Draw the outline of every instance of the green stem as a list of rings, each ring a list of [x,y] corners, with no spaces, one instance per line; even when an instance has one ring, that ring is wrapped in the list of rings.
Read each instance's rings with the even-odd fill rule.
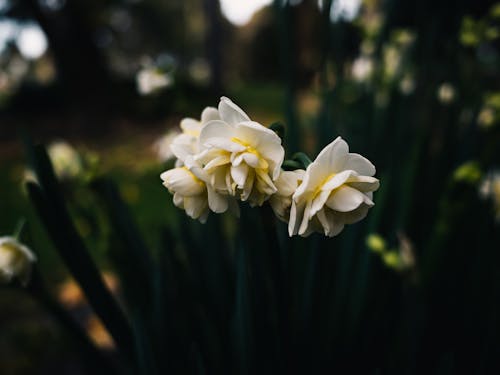
[[[26,220],[23,216],[18,222],[14,231],[13,236],[15,239],[20,240],[22,233],[25,227],[26,221]]]
[[[292,156],[292,160],[295,160],[299,162],[306,168],[313,162],[311,160],[305,153],[301,152],[297,152]]]

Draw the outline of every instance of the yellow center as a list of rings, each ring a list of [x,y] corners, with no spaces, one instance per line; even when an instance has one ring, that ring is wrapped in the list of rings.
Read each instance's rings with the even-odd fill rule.
[[[315,198],[321,191],[323,186],[332,178],[336,175],[336,173],[332,173],[322,181],[322,183],[318,185],[318,186],[315,190],[313,194],[313,198]]]
[[[254,154],[260,158],[261,158],[260,153],[248,143],[241,140],[235,137],[232,137],[231,140],[233,142],[241,145],[245,147],[247,152]]]

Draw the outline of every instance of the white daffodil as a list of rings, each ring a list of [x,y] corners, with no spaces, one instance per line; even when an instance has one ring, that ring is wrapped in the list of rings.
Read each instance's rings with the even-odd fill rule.
[[[0,237],[0,282],[4,283],[8,283],[12,281],[12,279],[17,278],[23,285],[27,285],[31,275],[32,263],[36,261],[36,257],[29,248],[19,242],[16,238],[8,236]]]
[[[284,156],[284,150],[281,144],[281,140],[275,132],[250,119],[237,105],[227,98],[222,97],[218,109],[220,120],[213,120],[204,125],[201,130],[199,143],[200,153],[195,157],[202,165],[209,177],[208,183],[219,193],[234,196],[244,201],[249,201],[252,206],[259,206],[278,190],[274,183],[279,176]]]
[[[175,137],[170,144],[169,148],[178,160],[178,166],[183,165],[184,161],[187,157],[195,155],[199,152],[198,143],[201,130],[206,123],[212,120],[219,120],[220,118],[217,109],[213,107],[206,107],[202,112],[200,121],[192,118],[186,118],[181,121],[180,126],[183,132],[176,137]]]
[[[289,232],[290,236],[297,234],[305,237],[313,232],[322,232],[327,236],[332,237],[340,233],[346,224],[352,224],[364,218],[367,214],[369,208],[373,206],[372,195],[379,187],[379,180],[371,176],[375,175],[375,168],[370,161],[358,154],[350,153],[346,142],[339,137],[323,149],[317,157],[315,161],[308,166],[304,175],[303,180],[294,194],[290,215]]]
[[[176,138],[181,134],[178,130],[170,130],[164,135],[159,138],[153,145],[153,149],[156,153],[159,161],[164,162],[171,160],[171,159],[176,158],[171,149],[171,145]]]
[[[148,67],[142,69],[137,73],[136,78],[137,89],[140,95],[148,95],[161,90],[169,87],[173,85],[174,81],[172,75],[168,73],[163,72],[156,68],[152,67]]]
[[[230,208],[234,211],[238,210],[237,206],[227,197],[217,193],[211,186],[207,185],[205,181],[207,177],[205,172],[191,156],[185,159],[185,165],[167,171],[161,174],[161,179],[163,180],[163,184],[173,196],[173,201],[176,206],[184,210],[188,216],[194,219],[198,219],[200,222],[205,223],[208,217],[209,209],[217,213],[222,213],[226,211]]]
[[[292,203],[292,197],[303,178],[305,171],[303,170],[296,170],[294,171],[282,171],[275,183],[277,190],[277,192],[270,197],[269,202],[276,216],[281,220],[288,223],[290,214],[290,210]]]
[[[54,168],[56,175],[61,179],[68,179],[75,178],[83,172],[83,163],[80,155],[68,142],[62,141],[55,141],[48,146],[48,153]]]

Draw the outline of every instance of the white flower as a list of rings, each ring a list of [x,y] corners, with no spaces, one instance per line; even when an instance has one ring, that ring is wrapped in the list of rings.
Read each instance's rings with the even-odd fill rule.
[[[142,95],[148,95],[170,86],[173,84],[173,80],[172,76],[167,73],[163,73],[158,69],[149,67],[141,70],[137,73],[136,80],[138,92]]]
[[[78,152],[68,143],[64,141],[58,141],[51,143],[48,147],[48,153],[54,168],[55,174],[62,179],[69,179],[79,176],[83,171],[83,166],[82,159]]]
[[[290,210],[292,203],[292,197],[303,178],[305,171],[303,170],[296,170],[294,171],[282,171],[275,183],[277,190],[277,192],[270,197],[269,202],[274,212],[279,219],[287,223],[289,222]]]
[[[493,202],[493,206],[496,220],[500,223],[500,172],[496,171],[490,171],[487,175],[483,180],[480,185],[479,190],[480,196],[484,199],[489,199]]]
[[[205,183],[206,175],[204,171],[192,157],[186,158],[184,166],[171,169],[161,174],[161,178],[165,187],[173,194],[173,201],[176,206],[184,210],[188,216],[194,219],[198,219],[200,222],[205,223],[208,217],[209,209],[217,213],[225,212],[229,208],[237,212],[237,207],[230,201],[229,197],[223,196],[214,191],[214,189]]]
[[[162,136],[153,144],[153,148],[157,155],[159,161],[165,162],[171,159],[175,158],[175,156],[171,149],[171,144],[181,133],[177,130],[171,130]]]
[[[237,105],[227,98],[222,97],[218,107],[220,120],[213,120],[204,125],[201,130],[199,144],[201,152],[195,158],[200,161],[209,177],[208,182],[217,192],[237,197],[243,201],[249,201],[252,206],[259,206],[278,190],[273,182],[279,177],[280,171],[284,156],[284,150],[281,144],[281,140],[275,132],[250,119]]]
[[[206,107],[202,112],[200,121],[190,118],[186,118],[181,121],[180,126],[183,132],[175,138],[170,145],[170,149],[179,161],[178,166],[182,165],[187,157],[195,155],[199,152],[199,138],[202,127],[208,122],[212,120],[219,120],[220,118],[219,114],[216,108],[212,107]]]
[[[307,168],[302,182],[294,194],[290,215],[289,232],[290,236],[297,234],[305,237],[313,232],[322,232],[327,236],[332,237],[340,233],[346,224],[352,224],[364,218],[369,210],[374,204],[372,200],[372,192],[378,189],[380,183],[376,178],[372,177],[375,173],[375,167],[365,158],[360,155],[349,152],[347,143],[339,137],[323,149],[314,162],[310,164]]]
[[[351,73],[354,79],[358,82],[364,82],[368,81],[371,77],[373,73],[374,69],[374,62],[372,58],[367,56],[361,56],[354,60],[351,70]]]
[[[17,278],[24,286],[28,284],[31,274],[32,263],[36,261],[36,258],[32,251],[13,237],[6,236],[4,237],[0,237],[0,282],[5,283],[9,283],[13,278]]]

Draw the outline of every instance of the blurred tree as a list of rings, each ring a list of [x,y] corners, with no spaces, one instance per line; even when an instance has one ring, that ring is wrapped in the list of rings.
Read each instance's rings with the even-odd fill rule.
[[[48,39],[50,48],[56,64],[58,77],[73,102],[84,104],[109,106],[111,97],[109,91],[109,74],[103,56],[93,40],[92,24],[94,20],[92,18],[96,13],[97,1],[88,1],[76,0],[68,1],[59,8],[50,8],[49,3],[36,0],[14,1],[9,16],[16,18],[31,15],[42,28]]]

